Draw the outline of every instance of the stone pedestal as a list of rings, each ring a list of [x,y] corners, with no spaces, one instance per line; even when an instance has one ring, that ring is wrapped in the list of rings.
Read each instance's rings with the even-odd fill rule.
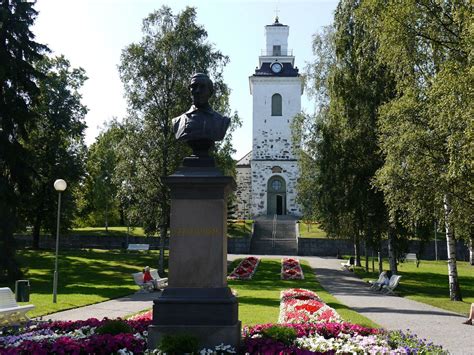
[[[239,343],[241,325],[238,319],[238,301],[227,286],[227,232],[226,228],[227,210],[227,195],[235,185],[233,178],[224,176],[214,167],[198,167],[188,166],[179,170],[165,180],[171,190],[170,252],[169,259],[168,286],[154,302],[153,311],[153,323],[149,328],[148,342],[150,350],[156,348],[163,335],[168,334],[173,335],[181,333],[194,335],[199,338],[201,347],[211,348],[222,343],[237,347]]]

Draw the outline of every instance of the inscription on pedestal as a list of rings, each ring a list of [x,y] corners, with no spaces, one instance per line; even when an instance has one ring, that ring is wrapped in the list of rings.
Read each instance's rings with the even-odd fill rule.
[[[216,227],[176,227],[173,234],[176,237],[183,237],[204,235],[215,236],[219,236],[219,229]]]
[[[224,287],[228,284],[226,280],[227,248],[227,238],[222,237],[226,234],[226,220],[224,200],[173,199],[171,203],[171,229],[169,271],[169,287]],[[188,216],[180,219],[179,216]]]

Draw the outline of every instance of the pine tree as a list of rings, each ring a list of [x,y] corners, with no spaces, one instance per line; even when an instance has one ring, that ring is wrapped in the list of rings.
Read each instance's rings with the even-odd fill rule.
[[[41,73],[35,68],[34,63],[42,58],[42,54],[47,51],[47,47],[34,41],[34,36],[30,29],[33,24],[37,14],[32,3],[20,0],[1,0],[0,5],[0,217],[0,279],[14,280],[21,275],[18,265],[15,260],[15,249],[13,235],[18,223],[18,211],[20,195],[26,193],[32,172],[27,162],[29,157],[23,145],[28,139],[28,132],[34,125],[38,115],[32,110],[38,99],[39,91],[36,81],[41,77]]]

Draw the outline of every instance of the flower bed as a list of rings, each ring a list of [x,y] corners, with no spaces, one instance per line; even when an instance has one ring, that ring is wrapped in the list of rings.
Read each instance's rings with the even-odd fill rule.
[[[303,323],[319,323],[338,322],[342,320],[339,315],[335,310],[324,303],[314,292],[303,289],[290,289],[281,292],[280,301],[280,313],[278,323],[294,323],[298,324]]]
[[[281,279],[285,280],[296,279],[304,279],[303,271],[302,271],[299,260],[298,259],[288,258],[283,258],[282,260]]]
[[[313,291],[302,289],[289,289],[281,292],[281,305],[285,305],[280,315],[282,324],[266,324],[243,328],[242,346],[238,353],[266,355],[281,354],[295,354],[299,355],[347,353],[398,354],[448,354],[441,347],[425,342],[413,334],[400,331],[389,331],[369,328],[341,321],[336,311],[329,307]],[[6,327],[0,330],[0,354],[32,354],[36,355],[57,354],[159,354],[158,350],[147,350],[147,330],[151,322],[152,312],[148,311],[134,316],[127,320],[115,321],[119,327],[109,327],[107,334],[99,331],[113,321],[106,318],[102,320],[90,319],[83,321],[66,322],[32,323],[20,329]],[[228,345],[221,344],[213,349],[201,349],[199,354],[235,353]],[[327,307],[334,312],[329,316],[322,316],[327,311]],[[335,322],[331,320],[335,313],[339,319]]]
[[[243,259],[239,264],[232,272],[228,277],[228,279],[233,280],[251,280],[258,266],[260,259],[255,257],[248,257]]]
[[[92,318],[84,321],[54,322],[31,324],[21,329],[13,330],[6,328],[0,333],[0,354],[48,354],[52,353],[63,354],[67,353],[76,354],[82,353],[87,354],[107,354],[118,353],[122,348],[134,353],[142,353],[146,347],[146,331],[151,322],[144,320],[124,320],[123,323],[130,327],[130,333],[110,334],[97,334],[96,330],[111,320],[106,319],[100,320]]]
[[[379,329],[373,329],[344,322],[340,323],[300,324],[282,324],[277,327],[294,331],[294,339],[283,341],[268,336],[266,330],[276,326],[272,324],[257,325],[252,327],[244,327],[241,353],[256,354],[262,355],[283,354],[308,355],[313,354],[396,354],[448,354],[440,347],[426,342],[418,338],[413,334],[396,331],[389,332]]]
[[[441,347],[422,341],[412,334],[406,334],[400,331],[390,331],[368,328],[342,321],[338,313],[322,301],[315,292],[304,289],[289,289],[281,291],[279,325],[267,324],[250,327],[244,327],[241,353],[265,355],[276,354],[297,354],[295,355],[351,353],[392,354],[425,354],[430,353],[445,354]]]

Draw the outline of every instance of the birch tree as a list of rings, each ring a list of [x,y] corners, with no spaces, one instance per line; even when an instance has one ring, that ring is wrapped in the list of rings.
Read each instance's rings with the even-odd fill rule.
[[[462,300],[457,273],[454,230],[462,232],[464,226],[472,226],[474,169],[473,130],[473,108],[472,72],[469,55],[472,43],[472,5],[466,1],[415,0],[400,2],[396,1],[366,0],[362,9],[364,18],[379,42],[378,59],[387,65],[397,82],[397,96],[381,108],[379,126],[381,148],[386,161],[377,174],[376,185],[384,191],[390,214],[394,215],[401,209],[405,210],[407,220],[432,221],[435,216],[443,217],[446,234],[448,255],[449,293],[452,300]]]
[[[229,90],[223,79],[223,68],[230,60],[207,41],[207,33],[203,26],[196,23],[196,9],[188,7],[176,15],[166,5],[143,19],[143,36],[140,42],[130,45],[123,50],[119,70],[125,89],[129,110],[124,125],[126,132],[119,151],[119,163],[117,168],[124,181],[123,187],[124,193],[133,195],[131,212],[142,222],[148,235],[159,232],[160,238],[160,256],[158,268],[163,273],[164,244],[169,228],[170,198],[168,188],[162,179],[173,173],[189,150],[184,144],[176,142],[170,120],[189,109],[191,102],[188,86],[190,77],[197,72],[207,73],[214,83],[215,92],[210,104],[216,110],[230,117],[230,111],[228,102]],[[232,151],[229,133],[225,141],[218,145],[218,161],[229,163],[229,159],[223,157]],[[233,125],[239,120],[235,113],[232,117]]]

